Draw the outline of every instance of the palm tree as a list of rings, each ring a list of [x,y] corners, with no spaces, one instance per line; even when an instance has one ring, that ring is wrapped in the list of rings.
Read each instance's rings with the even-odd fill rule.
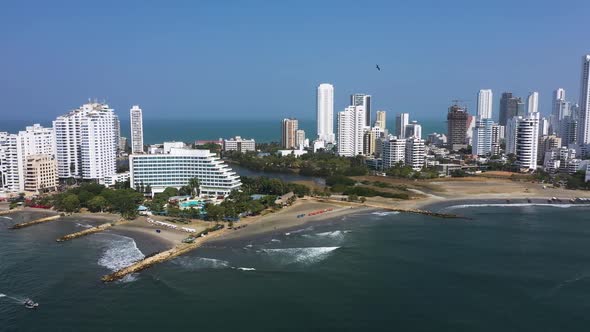
[[[196,177],[189,179],[189,184],[187,185],[191,188],[191,192],[196,195],[194,196],[199,196],[200,194],[200,182],[198,178]]]

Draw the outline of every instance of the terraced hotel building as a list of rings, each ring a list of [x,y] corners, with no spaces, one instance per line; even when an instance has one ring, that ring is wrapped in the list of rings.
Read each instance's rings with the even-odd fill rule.
[[[134,188],[139,185],[150,186],[153,194],[162,192],[168,187],[179,188],[188,184],[191,178],[199,178],[201,195],[210,196],[222,196],[240,188],[241,184],[239,176],[213,153],[208,150],[200,150],[180,148],[171,148],[170,153],[166,154],[134,154],[129,157],[131,187]]]

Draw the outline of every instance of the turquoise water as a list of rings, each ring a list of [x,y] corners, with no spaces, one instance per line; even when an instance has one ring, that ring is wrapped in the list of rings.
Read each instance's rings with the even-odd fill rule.
[[[414,215],[377,212],[365,212],[256,238],[215,243],[135,275],[125,281],[106,285],[99,281],[100,276],[147,253],[154,248],[149,239],[132,240],[124,235],[107,232],[61,244],[54,243],[56,237],[86,225],[86,221],[44,224],[16,231],[6,229],[16,220],[0,219],[0,292],[11,297],[0,297],[0,331],[168,331],[178,329],[261,331],[368,331],[587,331],[590,306],[590,207],[538,207],[526,206],[474,206],[452,210],[473,218],[469,220],[450,220]],[[30,297],[41,303],[38,311],[27,310],[15,300]]]

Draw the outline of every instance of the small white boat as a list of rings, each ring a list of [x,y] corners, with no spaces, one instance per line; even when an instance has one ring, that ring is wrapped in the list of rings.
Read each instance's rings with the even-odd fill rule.
[[[30,299],[25,299],[24,303],[23,303],[26,308],[31,309],[36,309],[39,305],[39,304]]]

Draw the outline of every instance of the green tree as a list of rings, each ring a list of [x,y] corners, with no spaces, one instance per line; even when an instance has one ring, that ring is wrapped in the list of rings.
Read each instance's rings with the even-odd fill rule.
[[[196,177],[189,179],[189,183],[188,185],[191,189],[192,194],[196,196],[200,196],[200,182],[198,178]]]
[[[80,201],[76,195],[72,194],[68,194],[63,198],[62,203],[63,210],[67,212],[74,212],[79,210],[80,206]]]
[[[102,196],[99,195],[94,197],[89,201],[87,202],[87,206],[90,211],[95,212],[103,212],[104,210],[108,205],[108,203],[106,199]]]

